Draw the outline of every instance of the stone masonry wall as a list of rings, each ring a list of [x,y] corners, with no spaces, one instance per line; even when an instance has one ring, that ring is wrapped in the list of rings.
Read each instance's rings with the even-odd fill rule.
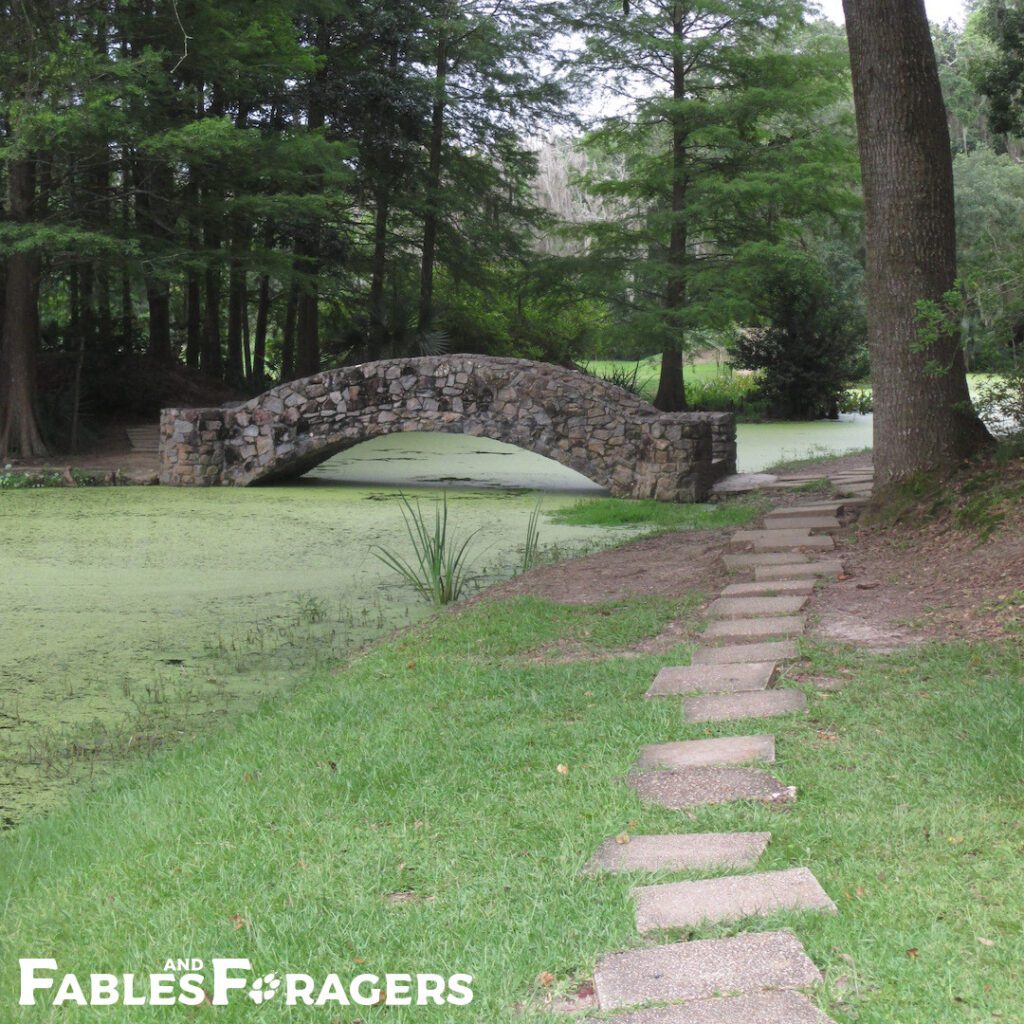
[[[375,362],[328,371],[283,385],[234,408],[164,409],[161,420],[161,483],[180,486],[247,485],[295,477],[337,453],[377,436],[398,431],[443,431],[490,437],[550,457],[608,488],[616,496],[678,501],[701,501],[719,477],[735,471],[736,433],[734,416],[725,413],[663,414],[627,391],[579,372],[537,362],[472,355],[456,355]]]

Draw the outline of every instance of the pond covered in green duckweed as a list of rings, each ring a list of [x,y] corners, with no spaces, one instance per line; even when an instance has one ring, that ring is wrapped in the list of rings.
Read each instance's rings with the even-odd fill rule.
[[[398,493],[413,488],[426,509],[448,489],[451,524],[461,537],[479,530],[471,546],[473,571],[479,587],[515,573],[538,490],[548,511],[603,492],[588,480],[540,456],[485,439],[457,435],[404,433],[377,439],[322,464],[297,485],[249,489],[109,488],[0,491],[0,574],[5,610],[0,622],[0,826],[63,800],[72,784],[101,773],[113,762],[189,735],[282,689],[318,664],[337,660],[367,641],[421,617],[430,610],[373,555],[374,545],[409,554]],[[864,424],[741,425],[740,468],[757,469],[781,458],[862,447],[870,441]],[[550,554],[588,550],[624,539],[625,528],[578,527],[542,521],[540,544]]]
[[[262,697],[292,683],[317,663],[336,660],[376,636],[420,618],[430,609],[373,556],[374,544],[410,554],[396,486],[346,484],[366,471],[366,451],[354,450],[294,486],[246,489],[98,488],[0,491],[0,578],[5,600],[0,625],[0,825],[60,801],[71,783],[87,778],[135,749],[151,749],[254,704]],[[432,473],[447,480],[451,524],[459,536],[479,531],[471,545],[472,569],[480,586],[514,573],[537,496],[524,488],[530,483],[554,489],[542,499],[548,510],[574,503],[581,493],[600,493],[590,482],[538,456],[472,438],[417,434],[428,445],[413,457],[408,434],[388,454],[392,483],[425,484]],[[624,531],[541,523],[541,548],[574,551],[620,539]],[[416,492],[429,510],[439,490]]]

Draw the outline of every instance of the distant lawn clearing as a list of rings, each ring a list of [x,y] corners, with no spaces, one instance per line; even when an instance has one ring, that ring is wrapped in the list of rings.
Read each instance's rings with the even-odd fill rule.
[[[677,702],[640,699],[658,666],[687,660],[687,647],[662,656],[552,665],[524,659],[541,645],[568,638],[599,651],[637,642],[696,604],[646,598],[595,607],[568,607],[522,597],[446,613],[376,648],[342,672],[324,673],[222,732],[140,764],[93,796],[0,838],[0,892],[6,953],[0,972],[0,1006],[16,1004],[17,956],[54,956],[63,970],[150,973],[171,957],[248,957],[255,972],[473,974],[476,999],[467,1009],[290,1009],[271,1001],[257,1011],[261,1020],[542,1022],[544,999],[588,977],[599,954],[638,945],[628,877],[583,878],[578,871],[603,839],[625,832],[767,830],[774,834],[763,868],[810,867],[839,906],[838,915],[779,915],[754,927],[792,926],[828,979],[819,1001],[840,1024],[1013,1020],[1019,1011],[1024,912],[1022,711],[1018,652],[1010,646],[935,645],[884,658],[824,649],[812,651],[813,670],[850,678],[848,690],[825,698],[812,692],[809,717],[775,722],[781,779],[798,787],[799,801],[783,810],[752,804],[705,808],[690,816],[643,805],[621,781],[644,743],[735,732],[735,727],[682,726]],[[76,1021],[254,1020],[247,998],[215,1010],[75,1009]],[[8,1020],[51,1021],[54,1010],[23,1008]],[[698,928],[692,936],[724,935],[744,928]]]

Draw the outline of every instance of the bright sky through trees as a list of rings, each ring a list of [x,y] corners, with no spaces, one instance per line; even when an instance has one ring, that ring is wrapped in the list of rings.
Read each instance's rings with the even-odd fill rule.
[[[965,8],[962,0],[925,0],[926,10],[930,21],[941,25],[951,19],[961,26],[965,19]],[[818,0],[823,14],[831,20],[841,25],[844,21],[841,0]]]

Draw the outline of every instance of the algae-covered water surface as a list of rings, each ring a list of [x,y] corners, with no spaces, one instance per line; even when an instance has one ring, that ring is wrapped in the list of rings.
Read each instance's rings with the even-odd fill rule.
[[[164,745],[284,690],[315,664],[343,657],[358,645],[430,612],[372,553],[375,545],[410,554],[397,486],[354,486],[345,480],[389,479],[393,485],[454,485],[448,496],[451,527],[460,537],[479,530],[471,544],[472,569],[480,585],[511,574],[519,561],[528,521],[538,496],[521,488],[528,483],[555,490],[543,496],[543,508],[553,510],[597,489],[579,476],[537,456],[481,439],[431,435],[403,435],[364,446],[319,468],[312,477],[293,486],[246,489],[107,488],[0,492],[0,578],[5,600],[0,626],[0,822],[10,824],[66,798],[70,786],[141,750]],[[623,537],[623,531],[542,523],[541,546],[569,552]],[[441,492],[436,488],[414,492],[429,515]]]

